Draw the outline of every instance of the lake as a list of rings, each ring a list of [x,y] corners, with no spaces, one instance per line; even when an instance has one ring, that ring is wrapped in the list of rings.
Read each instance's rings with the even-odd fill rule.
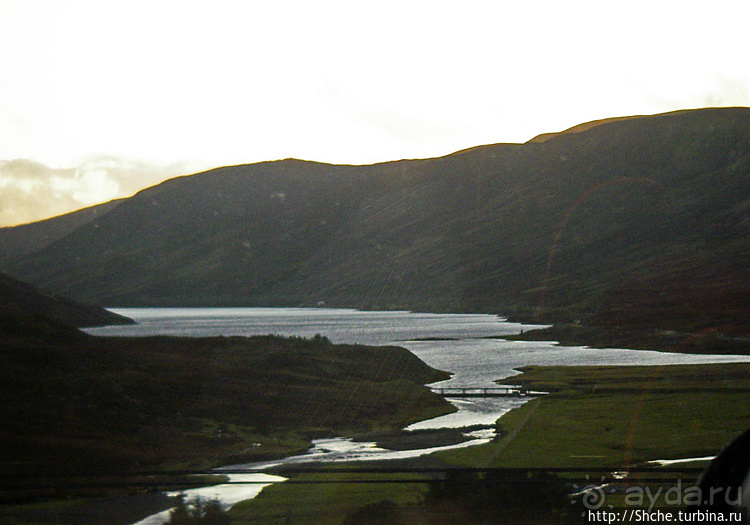
[[[661,365],[750,361],[750,356],[682,354],[650,351],[561,346],[554,342],[510,341],[498,338],[543,326],[510,322],[496,315],[482,314],[440,314],[391,311],[368,312],[350,309],[314,308],[113,308],[114,312],[136,320],[138,324],[86,329],[92,335],[131,336],[173,335],[189,337],[275,335],[311,337],[319,333],[336,343],[379,345],[395,344],[407,348],[432,367],[453,373],[451,379],[433,385],[456,387],[492,387],[495,380],[517,374],[516,368],[527,365]],[[418,423],[409,428],[461,427],[478,424],[491,424],[504,413],[523,402],[512,398],[454,400],[459,412],[432,420]]]

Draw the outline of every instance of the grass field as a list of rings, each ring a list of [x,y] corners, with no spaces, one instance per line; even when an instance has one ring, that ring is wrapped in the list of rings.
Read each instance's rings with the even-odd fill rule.
[[[234,523],[292,524],[299,523],[322,525],[336,525],[341,523],[349,516],[366,507],[377,505],[386,501],[399,507],[419,504],[424,498],[428,490],[425,484],[412,482],[424,477],[418,474],[324,473],[294,475],[291,482],[274,485],[263,490],[263,496],[239,504],[232,509],[231,513]],[[379,478],[383,483],[376,483]]]
[[[537,399],[509,413],[498,421],[499,432],[506,436],[488,445],[442,454],[442,458],[458,465],[505,467],[621,467],[651,460],[707,456],[718,453],[727,443],[750,425],[750,364],[723,364],[644,367],[531,367],[523,369],[524,374],[501,380],[505,384],[524,384],[535,390],[552,391],[553,395]]]

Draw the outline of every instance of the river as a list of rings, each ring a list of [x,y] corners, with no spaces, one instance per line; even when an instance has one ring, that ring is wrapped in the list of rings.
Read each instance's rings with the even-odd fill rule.
[[[246,336],[271,334],[310,337],[320,333],[336,343],[354,343],[374,345],[397,344],[408,349],[434,368],[451,372],[453,377],[431,386],[469,387],[493,387],[495,380],[517,374],[517,367],[528,365],[664,365],[750,361],[750,356],[682,354],[651,351],[560,346],[555,342],[507,341],[501,337],[540,327],[509,322],[498,316],[482,314],[432,314],[405,312],[367,312],[350,309],[304,308],[124,308],[111,310],[135,320],[138,324],[87,329],[91,335],[125,336],[173,335],[194,337],[217,336]],[[357,443],[345,438],[315,440],[314,446],[307,454],[272,462],[230,466],[233,471],[244,468],[255,471],[283,463],[347,461],[414,457],[446,448],[394,451],[379,448],[373,443]],[[492,438],[491,425],[503,414],[525,401],[514,398],[452,400],[459,410],[455,413],[411,425],[408,429],[419,429],[484,425],[488,428],[473,431],[469,441],[451,447],[463,447],[485,443]],[[219,499],[227,507],[242,499],[253,498],[259,491],[261,478],[253,479],[253,483],[236,483],[187,493]],[[139,525],[164,523],[166,513],[143,520]],[[246,487],[245,493],[237,490],[242,486]]]

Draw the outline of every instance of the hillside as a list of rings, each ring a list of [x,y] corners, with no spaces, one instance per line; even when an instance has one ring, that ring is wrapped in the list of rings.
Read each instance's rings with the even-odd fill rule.
[[[154,469],[197,468],[282,456],[306,450],[314,437],[398,429],[415,421],[451,412],[455,408],[422,385],[450,377],[429,367],[404,348],[333,345],[324,338],[308,340],[267,336],[248,338],[112,338],[82,336],[43,340],[37,337],[0,338],[0,408],[0,447],[3,451],[0,473],[34,477],[37,473],[88,472],[123,472]],[[31,483],[27,488],[40,493],[45,488]],[[12,492],[1,492],[0,502],[12,496]]]
[[[709,330],[735,336],[750,332],[750,108],[719,108],[599,121],[526,143],[482,146],[440,158],[392,162],[367,166],[341,166],[291,160],[227,167],[171,180],[141,192],[44,244],[44,221],[26,232],[39,243],[31,253],[8,240],[16,228],[0,229],[0,269],[50,291],[101,305],[256,305],[273,306],[325,304],[372,309],[403,308],[418,310],[491,311],[526,319],[697,332]]]
[[[7,338],[13,335],[22,336],[30,333],[37,337],[50,336],[78,337],[78,332],[73,327],[86,327],[119,324],[132,324],[132,320],[97,307],[87,305],[56,295],[45,293],[34,287],[0,274],[0,334]]]
[[[0,258],[16,257],[31,253],[52,243],[65,236],[72,231],[88,223],[117,206],[120,200],[115,200],[102,204],[93,206],[45,220],[29,223],[14,227],[6,227],[0,228],[0,236],[6,248],[0,254]]]

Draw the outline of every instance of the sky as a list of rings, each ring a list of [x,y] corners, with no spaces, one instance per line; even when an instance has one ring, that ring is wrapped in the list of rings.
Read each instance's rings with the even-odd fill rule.
[[[750,106],[750,64],[746,25],[750,15],[750,0],[566,0],[465,0],[448,2],[439,0],[265,0],[0,0],[0,226],[25,223],[127,195],[171,177],[220,166],[293,157],[331,163],[363,164],[407,158],[435,157],[482,144],[526,141],[539,134],[561,130],[595,119],[713,106]]]

